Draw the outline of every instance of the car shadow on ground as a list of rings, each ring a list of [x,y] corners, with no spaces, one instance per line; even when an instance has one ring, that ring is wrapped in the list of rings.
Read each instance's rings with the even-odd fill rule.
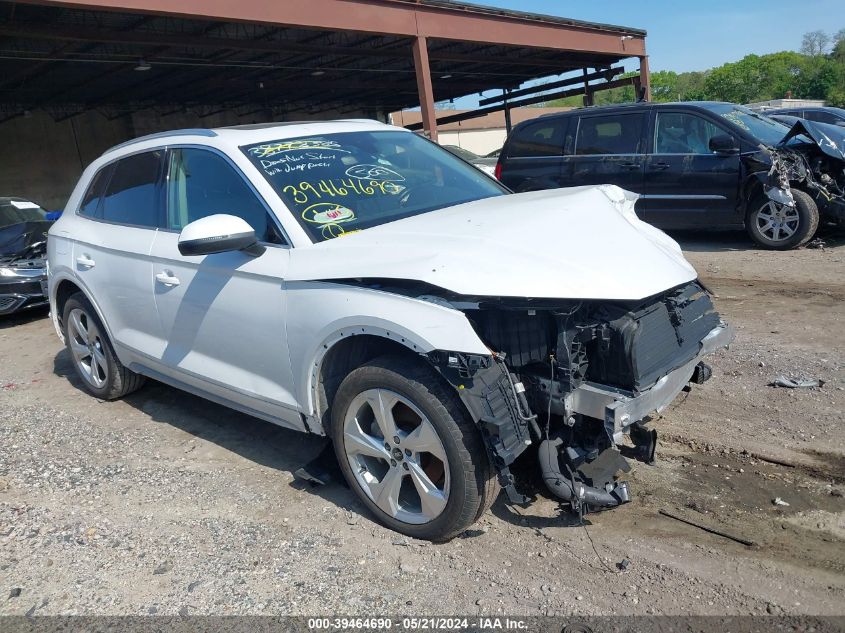
[[[49,315],[49,306],[45,305],[6,315],[0,316],[0,330],[12,328],[32,322],[47,318]]]
[[[121,400],[146,415],[154,422],[167,424],[197,438],[214,444],[258,465],[292,474],[319,454],[328,441],[318,436],[290,430],[231,409],[156,381],[148,379],[140,390],[125,397]],[[290,485],[301,490],[307,490],[345,510],[363,514],[364,508],[349,490],[339,481],[323,486],[314,486],[294,479]],[[75,388],[85,391],[82,381],[76,373],[68,349],[63,349],[54,357],[54,374],[68,380]]]
[[[675,230],[665,231],[678,242],[683,250],[689,252],[720,252],[764,250],[750,239],[746,233],[740,230],[726,231],[700,229],[702,230]],[[822,226],[814,238],[805,248],[833,248],[845,245],[845,229],[833,226]]]
[[[140,390],[121,399],[127,404],[141,412],[155,422],[169,425],[199,439],[210,442],[258,465],[292,474],[321,453],[329,441],[324,438],[287,429],[231,409],[156,381],[148,380]],[[562,509],[552,517],[535,514],[531,506],[523,507],[509,505],[504,494],[500,494],[490,511],[501,521],[537,530],[547,527],[577,527],[581,525],[576,515]],[[346,511],[369,518],[373,518],[339,476],[328,485],[316,486],[294,479],[290,485],[301,490],[306,490]],[[526,457],[514,465],[520,490],[530,494],[551,498],[543,486],[534,462]],[[84,384],[77,374],[67,349],[63,349],[54,356],[54,374],[66,379],[77,389],[85,391]],[[471,527],[460,536],[465,539],[480,536],[483,532],[475,527]],[[591,525],[586,517],[584,523]]]

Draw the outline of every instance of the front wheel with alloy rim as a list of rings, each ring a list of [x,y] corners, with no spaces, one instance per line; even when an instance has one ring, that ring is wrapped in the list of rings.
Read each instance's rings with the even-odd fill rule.
[[[807,193],[793,188],[791,192],[796,205],[789,206],[773,201],[763,194],[757,196],[749,205],[746,220],[746,229],[753,241],[766,248],[776,250],[788,250],[803,245],[812,238],[818,227],[819,215],[816,203]]]
[[[81,293],[76,293],[67,300],[64,307],[62,321],[64,328],[65,342],[76,372],[88,391],[99,398],[107,400],[116,399],[136,390],[143,384],[144,378],[123,366],[117,358],[102,324],[88,299]]]
[[[341,382],[332,407],[332,438],[341,469],[351,488],[380,522],[397,531],[415,538],[431,540],[446,540],[465,530],[484,512],[495,497],[497,483],[478,430],[466,413],[455,393],[430,367],[413,359],[381,357],[353,371]]]

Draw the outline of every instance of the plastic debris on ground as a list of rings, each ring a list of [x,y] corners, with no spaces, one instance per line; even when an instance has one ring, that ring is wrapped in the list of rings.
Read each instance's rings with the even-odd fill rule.
[[[773,381],[768,386],[779,387],[792,389],[803,388],[810,388],[821,387],[825,384],[823,380],[819,379],[811,379],[805,378],[795,379],[784,376],[779,376]]]

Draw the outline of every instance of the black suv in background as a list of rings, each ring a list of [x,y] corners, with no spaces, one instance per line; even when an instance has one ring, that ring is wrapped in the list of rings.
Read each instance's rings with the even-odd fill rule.
[[[663,104],[641,103],[580,109],[530,120],[516,126],[505,143],[495,171],[501,182],[516,192],[585,185],[613,184],[642,195],[636,210],[642,219],[664,229],[745,227],[756,242],[768,248],[791,249],[810,240],[818,227],[819,213],[836,220],[845,220],[845,205],[842,157],[829,156],[803,128],[790,136],[790,128],[738,105],[710,102],[689,102]],[[820,183],[831,184],[826,190]]]

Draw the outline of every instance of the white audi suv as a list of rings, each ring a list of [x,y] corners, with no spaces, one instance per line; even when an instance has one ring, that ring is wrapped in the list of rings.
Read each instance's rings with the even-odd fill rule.
[[[108,150],[85,170],[62,216],[48,232],[49,294],[53,321],[87,390],[101,399],[120,398],[152,378],[285,427],[331,439],[340,469],[357,497],[386,525],[412,537],[443,540],[462,532],[485,512],[503,486],[512,503],[528,503],[529,496],[517,488],[510,466],[521,455],[536,461],[549,491],[577,513],[616,506],[629,500],[626,457],[652,460],[656,433],[645,425],[649,414],[666,406],[691,382],[702,382],[711,374],[701,357],[730,342],[731,330],[716,314],[707,292],[673,240],[635,217],[633,195],[611,186],[512,194],[494,179],[414,133],[372,121],[350,120],[182,130],[139,138]]]

